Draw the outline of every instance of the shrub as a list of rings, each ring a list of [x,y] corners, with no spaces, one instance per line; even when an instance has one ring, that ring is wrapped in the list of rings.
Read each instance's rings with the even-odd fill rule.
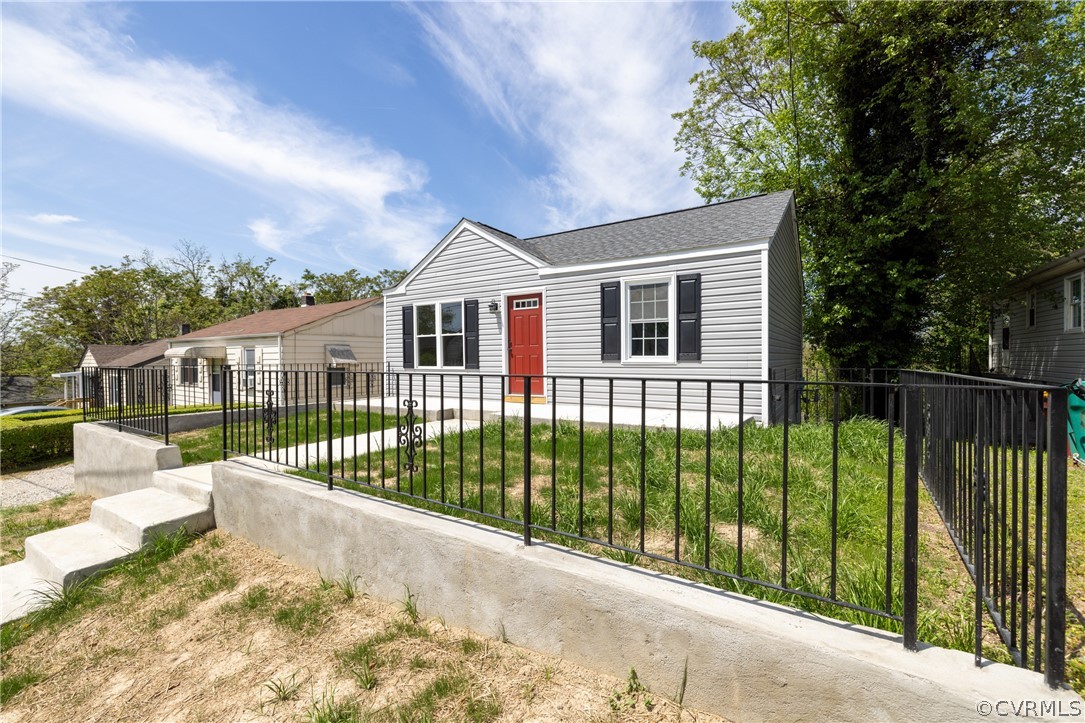
[[[28,415],[19,419],[7,418],[0,419],[0,471],[5,473],[21,469],[33,464],[71,455],[73,451],[73,425],[83,420],[81,413],[70,413],[45,413],[38,415]]]

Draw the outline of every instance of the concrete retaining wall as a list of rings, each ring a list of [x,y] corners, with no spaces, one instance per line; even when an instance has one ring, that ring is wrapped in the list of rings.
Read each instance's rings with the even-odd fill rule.
[[[898,636],[836,622],[546,544],[525,547],[518,536],[342,490],[329,491],[306,480],[257,470],[235,462],[218,462],[212,470],[217,527],[246,538],[292,562],[334,577],[346,572],[361,577],[366,593],[390,601],[402,600],[408,585],[424,614],[443,617],[448,623],[498,637],[502,630],[511,642],[561,657],[623,679],[635,667],[641,681],[657,694],[674,697],[688,663],[685,704],[739,721],[791,719],[832,720],[976,720],[980,701],[1021,700],[1061,701],[1064,712],[1083,704],[1075,693],[1048,689],[1038,674],[994,663],[977,670],[970,654],[931,647],[914,654],[904,650]]]
[[[156,440],[92,423],[80,423],[73,426],[74,462],[74,488],[76,494],[93,496],[99,498],[151,487],[153,471],[182,467],[181,450],[175,445],[166,445]]]

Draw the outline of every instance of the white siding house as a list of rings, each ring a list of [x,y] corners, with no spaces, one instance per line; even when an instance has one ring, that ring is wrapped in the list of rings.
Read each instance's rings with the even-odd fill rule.
[[[324,369],[333,368],[380,371],[384,354],[383,333],[383,300],[378,297],[366,299],[265,311],[192,332],[170,340],[165,356],[170,361],[171,383],[175,404],[213,404],[221,401],[221,369],[223,365],[249,370],[243,392],[252,396],[258,393],[260,374],[290,368]]]
[[[567,391],[579,376],[613,378],[614,405],[640,405],[642,377],[657,380],[644,385],[645,402],[652,407],[674,407],[675,380],[683,380],[683,410],[705,410],[706,380],[768,380],[772,369],[801,367],[803,289],[793,194],[784,191],[523,240],[478,222],[462,219],[396,287],[385,292],[385,357],[391,371],[442,372],[484,376],[484,397],[523,394],[523,378],[500,380],[485,375],[555,375]],[[723,383],[711,387],[713,411],[738,414],[738,385]],[[762,408],[763,385],[745,385],[743,415],[768,421],[778,413]],[[584,389],[586,404],[608,404],[611,386],[590,381]],[[552,381],[540,379],[531,396],[552,397]]]
[[[1085,376],[1085,247],[1030,272],[1009,286],[1010,295],[992,314],[989,345],[989,364],[993,372],[1017,378],[1056,384],[1064,384]]]

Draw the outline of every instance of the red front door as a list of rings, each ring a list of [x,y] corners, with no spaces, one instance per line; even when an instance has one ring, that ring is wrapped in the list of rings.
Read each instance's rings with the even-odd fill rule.
[[[508,331],[508,346],[509,394],[516,395],[524,393],[523,375],[539,375],[531,382],[531,396],[540,396],[544,395],[543,364],[543,348],[542,303],[541,294],[507,297]]]

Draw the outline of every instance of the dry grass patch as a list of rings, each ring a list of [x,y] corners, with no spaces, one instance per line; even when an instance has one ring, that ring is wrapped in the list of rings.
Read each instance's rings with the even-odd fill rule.
[[[141,578],[112,574],[101,583],[104,600],[72,618],[30,630],[3,653],[4,673],[20,689],[4,702],[4,721],[69,720],[409,720],[720,720],[684,709],[663,697],[555,658],[454,628],[416,613],[426,602],[407,589],[398,605],[367,598],[361,579],[351,575],[327,578],[295,567],[236,537],[212,532]]]
[[[24,541],[28,537],[55,529],[87,521],[89,517],[93,497],[66,495],[45,502],[0,510],[0,566],[23,560],[25,556]]]

